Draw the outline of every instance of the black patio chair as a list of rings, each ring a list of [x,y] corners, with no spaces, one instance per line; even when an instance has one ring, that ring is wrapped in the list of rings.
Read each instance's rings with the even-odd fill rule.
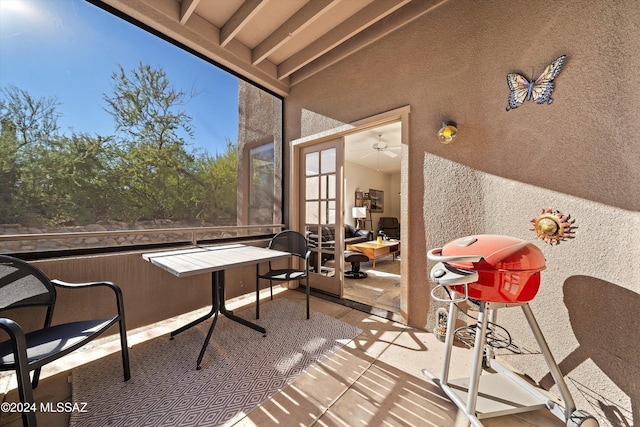
[[[275,235],[269,243],[268,248],[281,251],[288,252],[304,260],[304,268],[295,268],[273,269],[271,261],[267,272],[260,274],[258,265],[257,269],[256,290],[256,318],[259,318],[259,279],[269,280],[271,299],[273,299],[273,281],[283,282],[288,281],[300,281],[306,278],[306,318],[310,319],[310,311],[309,300],[310,296],[309,277],[309,259],[310,253],[306,239],[304,235],[296,231],[290,230],[285,230]]]
[[[0,343],[0,371],[15,371],[21,403],[35,409],[33,391],[38,385],[41,369],[44,365],[56,360],[81,347],[101,334],[117,323],[119,328],[124,376],[125,381],[131,379],[122,294],[120,288],[112,282],[96,282],[76,284],[49,279],[44,273],[34,266],[24,261],[10,256],[0,255],[0,328],[8,334],[9,339]],[[73,289],[105,286],[112,290],[116,296],[117,314],[110,318],[78,321],[51,326],[56,300],[56,287]],[[24,307],[46,307],[44,326],[38,330],[26,332],[14,319],[17,309]],[[37,426],[35,411],[22,412],[23,426]],[[32,381],[28,376],[34,371]]]

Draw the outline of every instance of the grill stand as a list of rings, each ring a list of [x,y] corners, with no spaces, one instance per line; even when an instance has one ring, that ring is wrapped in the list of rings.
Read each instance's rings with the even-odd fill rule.
[[[481,419],[531,411],[546,408],[568,426],[599,427],[598,422],[586,412],[577,411],[573,400],[559,368],[554,359],[528,303],[516,304],[481,302],[479,310],[471,372],[470,377],[453,380],[449,380],[449,371],[455,331],[455,322],[458,312],[458,306],[450,301],[441,378],[437,377],[425,369],[422,373],[440,387],[459,409],[463,412],[474,427],[483,427]],[[489,357],[485,357],[486,334],[489,317],[495,319],[498,308],[521,307],[543,355],[553,378],[559,389],[562,399],[553,398]],[[483,361],[494,372],[482,375]]]

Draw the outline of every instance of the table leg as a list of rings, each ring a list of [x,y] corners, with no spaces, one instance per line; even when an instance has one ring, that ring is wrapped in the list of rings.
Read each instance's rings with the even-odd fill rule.
[[[212,317],[213,319],[197,360],[197,369],[201,370],[201,363],[205,353],[217,321],[219,313],[232,320],[242,324],[266,335],[266,330],[265,328],[234,315],[232,311],[227,309],[225,303],[225,296],[224,271],[212,271],[212,303],[211,310],[203,316],[170,333],[171,339],[176,335]]]
[[[260,315],[260,293],[259,284],[260,286],[259,269],[260,265],[258,262],[256,265],[256,319],[259,319]]]
[[[220,278],[219,295],[220,305],[219,310],[221,314],[228,318],[244,325],[262,333],[266,335],[266,329],[260,326],[235,315],[225,307],[225,296],[224,275],[224,271],[221,271]]]
[[[216,305],[216,299],[217,295],[216,282],[215,276],[216,272],[212,272],[212,302],[211,309],[208,313],[197,319],[175,330],[170,333],[170,339],[173,340],[175,336],[184,331],[212,317],[217,314],[218,309]]]
[[[224,277],[222,272],[215,271],[217,272],[212,272],[212,311],[215,311],[214,317],[198,357],[196,367],[197,371],[201,369],[201,363],[209,343],[212,334],[218,319],[218,315],[220,311],[220,295],[218,291],[220,287],[220,277]],[[225,286],[222,284],[222,288]]]

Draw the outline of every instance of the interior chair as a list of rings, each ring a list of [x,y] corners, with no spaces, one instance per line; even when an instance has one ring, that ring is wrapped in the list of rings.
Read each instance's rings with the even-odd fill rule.
[[[376,235],[382,231],[388,238],[393,239],[400,239],[400,225],[397,218],[393,217],[380,217],[377,227],[377,231]]]
[[[0,371],[15,371],[21,403],[31,408],[35,407],[33,390],[37,387],[42,367],[81,347],[101,334],[117,323],[119,327],[123,368],[125,381],[131,379],[122,294],[120,288],[112,282],[96,282],[76,284],[49,279],[44,273],[34,266],[22,260],[6,255],[0,255],[0,328],[7,334],[9,339],[0,343]],[[109,318],[78,321],[51,326],[56,300],[56,288],[76,289],[93,287],[106,287],[114,291],[117,310],[117,314]],[[21,311],[21,321],[32,315],[16,308],[40,307],[44,314],[44,327],[27,332],[14,320]],[[37,425],[35,411],[22,412],[23,425],[31,427]],[[34,371],[32,380],[28,377]]]
[[[288,252],[304,261],[304,268],[286,268],[276,269],[272,268],[272,263],[270,260],[268,271],[261,274],[258,265],[257,269],[256,292],[256,318],[259,318],[259,284],[260,279],[269,280],[270,292],[271,299],[273,299],[273,281],[281,282],[306,280],[306,318],[310,319],[310,309],[309,300],[310,296],[309,277],[309,259],[310,253],[305,235],[293,230],[286,230],[274,235],[267,248],[287,252]]]

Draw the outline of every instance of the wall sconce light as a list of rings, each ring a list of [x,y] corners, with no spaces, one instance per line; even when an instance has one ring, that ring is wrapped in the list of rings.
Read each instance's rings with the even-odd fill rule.
[[[458,132],[457,125],[455,122],[442,122],[442,126],[437,135],[440,142],[444,144],[450,144],[456,136]]]

